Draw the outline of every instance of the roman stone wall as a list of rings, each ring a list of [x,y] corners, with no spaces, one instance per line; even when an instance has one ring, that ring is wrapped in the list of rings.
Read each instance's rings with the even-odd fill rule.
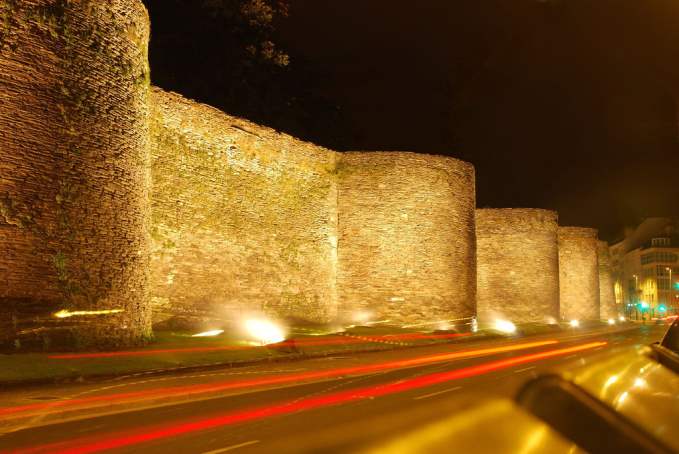
[[[517,323],[534,322],[548,322],[555,323],[559,318],[559,259],[557,233],[558,217],[557,212],[538,209],[477,209],[476,215],[477,257],[477,312],[481,322],[487,322],[499,318]]]
[[[296,139],[155,88],[152,93],[151,294],[157,321],[178,314],[198,321],[205,317],[212,325],[230,321],[248,312],[261,312],[278,317],[288,317],[317,322],[328,322],[336,317],[337,212],[336,153]]]
[[[138,0],[78,1],[54,0],[0,0],[0,223],[0,344],[18,347],[45,348],[130,345],[143,341],[150,333],[149,312],[145,309],[148,253],[146,229],[147,215],[147,168],[149,72],[147,54],[149,23],[146,11]],[[58,319],[51,314],[64,308],[72,311],[115,310],[116,314],[83,316]]]
[[[368,153],[342,153],[338,164],[339,190],[338,228],[339,234],[338,288],[341,316],[345,319],[368,316],[376,320],[389,320],[393,322],[424,323],[475,316],[476,279],[474,214],[475,206],[474,166],[455,159],[421,154],[376,152]]]
[[[560,309],[562,318],[566,320],[598,320],[600,316],[599,268],[597,256],[598,249],[597,240],[597,233],[595,229],[576,227],[558,227],[559,252]]]
[[[615,300],[614,283],[612,272],[611,258],[608,243],[604,241],[598,241],[598,255],[599,277],[600,299],[600,315],[601,319],[607,319],[611,318],[616,319],[619,315]]]
[[[0,0],[0,345],[0,349],[114,348],[143,343],[151,334],[151,311],[157,323],[177,322],[214,328],[252,312],[311,322],[369,319],[421,325],[467,320],[476,315],[476,283],[475,178],[473,165],[451,158],[402,152],[336,153],[158,89],[150,89],[147,47],[149,36],[149,17],[139,0]],[[549,212],[522,210],[482,226],[484,255],[499,258],[480,263],[481,280],[498,286],[482,284],[484,305],[500,304],[500,286],[517,300],[535,299],[530,309],[506,304],[501,308],[526,321],[554,313],[553,217]],[[569,317],[598,318],[598,286],[595,237],[564,229],[559,241],[561,297]],[[525,289],[501,272],[516,258],[529,258],[516,266]],[[531,245],[519,255],[520,243]],[[55,318],[57,311],[70,317]]]

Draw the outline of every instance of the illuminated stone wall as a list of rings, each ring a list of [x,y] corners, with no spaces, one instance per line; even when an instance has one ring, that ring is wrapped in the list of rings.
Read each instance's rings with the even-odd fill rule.
[[[151,233],[152,239],[151,294],[157,321],[165,314],[228,321],[246,312],[259,311],[275,316],[323,322],[336,317],[337,193],[335,165],[336,153],[226,114],[210,107],[187,100],[178,95],[154,89],[152,95],[152,148]]]
[[[389,153],[383,152],[361,153],[342,153],[338,166],[339,186],[339,244],[338,291],[342,317],[350,319],[358,314],[367,314],[375,319],[396,322],[421,323],[474,316],[476,279],[474,218],[475,202],[474,170],[472,165],[450,158],[409,153]]]
[[[148,253],[146,229],[147,213],[147,165],[149,72],[147,54],[149,23],[146,11],[137,0],[79,1],[53,0],[0,0],[0,223],[0,344],[14,348],[46,348],[132,345],[143,341],[150,333],[149,312],[145,309]],[[80,310],[121,310],[120,314],[56,319],[50,315],[59,309]]]
[[[615,300],[614,283],[612,272],[611,258],[608,243],[604,241],[598,241],[598,255],[599,277],[600,299],[600,315],[601,319],[617,318],[619,315]]]
[[[600,314],[599,269],[597,256],[598,252],[597,233],[595,229],[576,227],[559,227],[558,231],[559,247],[560,312],[564,320],[599,320]]]
[[[480,321],[485,322],[500,318],[516,323],[533,322],[556,322],[559,318],[559,260],[557,234],[558,216],[556,212],[538,209],[477,209],[476,214],[477,258],[477,310]]]
[[[113,348],[143,343],[150,336],[151,314],[161,323],[178,316],[195,324],[228,322],[250,311],[314,322],[327,322],[361,313],[398,323],[424,323],[467,318],[476,315],[475,193],[474,170],[470,164],[450,158],[409,153],[337,153],[296,139],[158,89],[150,90],[147,48],[149,32],[148,15],[139,0],[0,0],[0,301],[0,349]],[[62,310],[90,313],[62,319],[52,316]]]

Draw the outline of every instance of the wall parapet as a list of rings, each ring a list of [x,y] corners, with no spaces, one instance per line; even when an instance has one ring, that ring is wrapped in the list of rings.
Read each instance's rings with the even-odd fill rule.
[[[558,213],[553,210],[525,208],[482,208],[476,210],[477,228],[477,232],[481,232],[487,234],[504,234],[502,233],[515,234],[518,232],[556,232],[558,225]]]
[[[560,238],[574,238],[593,239],[597,239],[598,235],[598,230],[593,228],[583,227],[559,226],[558,233]]]

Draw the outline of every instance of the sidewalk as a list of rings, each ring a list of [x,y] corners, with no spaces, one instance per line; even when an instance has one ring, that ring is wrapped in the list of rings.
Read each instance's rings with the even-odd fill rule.
[[[212,337],[193,337],[189,332],[157,332],[155,342],[149,346],[135,350],[111,352],[57,353],[39,353],[0,355],[0,388],[61,383],[94,381],[126,376],[167,374],[181,371],[202,370],[241,366],[267,362],[289,361],[306,358],[424,346],[442,343],[452,343],[496,339],[507,335],[491,330],[482,330],[476,333],[457,333],[449,331],[424,332],[386,326],[363,327],[359,325],[338,333],[311,332],[307,329],[292,330],[290,336],[283,342],[262,346],[255,346],[250,343],[223,334]],[[525,336],[543,334],[568,329],[564,326],[534,325],[519,326],[519,333],[512,336]]]

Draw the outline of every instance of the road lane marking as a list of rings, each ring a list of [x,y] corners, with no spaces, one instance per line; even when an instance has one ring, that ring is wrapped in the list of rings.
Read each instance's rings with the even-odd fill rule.
[[[550,350],[482,363],[449,371],[420,376],[399,384],[391,383],[351,389],[296,401],[285,401],[270,405],[254,407],[243,410],[236,410],[198,420],[175,422],[166,426],[147,428],[145,432],[138,429],[133,433],[122,431],[101,435],[95,440],[91,438],[77,438],[66,441],[58,441],[50,444],[15,450],[17,454],[21,452],[54,452],[58,449],[62,452],[70,452],[91,453],[133,446],[232,425],[241,424],[273,417],[293,414],[306,411],[351,403],[395,394],[462,379],[469,378],[498,371],[522,364],[530,363],[603,346],[607,342],[592,342],[572,347]]]
[[[463,388],[461,386],[457,386],[452,388],[451,388],[441,391],[428,394],[419,396],[413,398],[414,400],[418,400],[432,397],[446,393],[458,390]]]
[[[259,443],[259,440],[254,440],[242,443],[211,451],[207,451],[201,454],[217,454],[237,449]]]
[[[304,381],[329,379],[361,374],[366,375],[433,364],[494,355],[558,344],[558,340],[546,339],[539,341],[513,343],[506,345],[466,350],[465,349],[376,363],[371,363],[352,366],[303,372],[283,375],[269,375],[241,381],[228,381],[181,385],[99,395],[49,402],[42,402],[10,407],[0,408],[0,420],[20,413],[39,412],[43,414],[58,412],[62,409],[79,405],[96,405],[118,403],[131,400],[136,401],[180,396],[195,395],[229,391],[236,389],[249,389],[257,387],[300,383]]]
[[[513,371],[515,373],[520,373],[525,372],[530,370],[535,369],[535,366],[531,366],[531,367],[524,368]]]
[[[195,375],[177,376],[151,378],[147,380],[136,381],[101,387],[91,389],[69,396],[65,396],[66,399],[72,399],[87,395],[109,390],[110,389],[133,386],[143,384],[154,383],[164,381],[172,381],[170,380],[180,381],[188,379],[222,376],[252,375],[263,374],[272,374],[298,372],[309,370],[306,368],[297,368],[295,369],[263,370],[264,371],[233,371],[213,373]]]

